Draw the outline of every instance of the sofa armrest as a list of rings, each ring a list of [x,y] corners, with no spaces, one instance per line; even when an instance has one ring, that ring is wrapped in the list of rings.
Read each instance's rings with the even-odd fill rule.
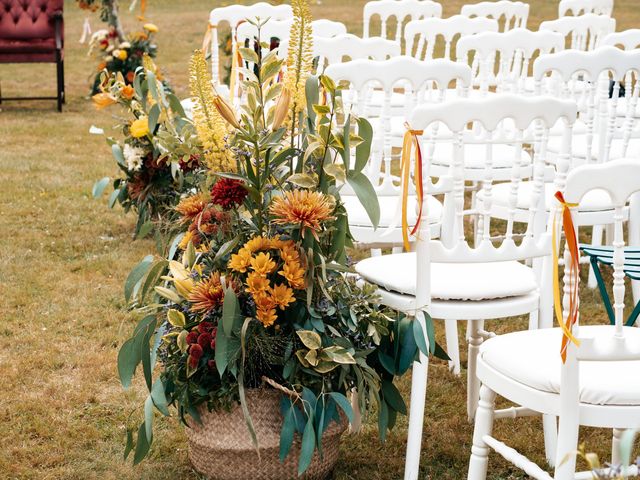
[[[55,28],[55,34],[56,50],[62,50],[63,46],[63,15],[62,11],[57,11],[52,14],[51,17],[53,19]]]

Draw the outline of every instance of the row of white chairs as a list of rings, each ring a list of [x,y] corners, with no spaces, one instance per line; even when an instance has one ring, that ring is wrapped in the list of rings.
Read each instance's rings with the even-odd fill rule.
[[[442,20],[442,5],[430,0],[374,0],[364,6],[363,37],[370,38],[372,19],[377,18],[380,22],[381,37],[400,43],[404,39],[408,52],[419,50],[418,46],[426,43],[432,46],[421,58],[431,58],[435,41],[439,37],[444,38],[445,48],[449,53],[453,40],[459,36],[486,31],[506,31],[526,27],[530,5],[519,1],[502,0],[495,2],[485,2],[462,6],[461,15]],[[230,29],[231,40],[233,49],[256,37],[256,26],[244,21],[248,18],[271,19],[263,28],[262,39],[274,37],[286,43],[292,18],[292,11],[289,5],[271,5],[265,2],[252,5],[232,5],[213,9],[210,14],[208,31],[205,48],[210,50],[214,84],[219,85],[220,56],[219,49],[219,27],[225,23]],[[596,47],[603,36],[615,31],[615,21],[609,18],[614,3],[610,0],[561,0],[559,10],[561,18],[543,23],[539,29],[559,32],[570,38],[570,48],[591,49]],[[314,21],[314,37],[325,38],[346,34],[346,27],[342,24],[325,20]],[[386,28],[392,23],[396,23],[395,34]],[[564,17],[571,13],[576,16]]]

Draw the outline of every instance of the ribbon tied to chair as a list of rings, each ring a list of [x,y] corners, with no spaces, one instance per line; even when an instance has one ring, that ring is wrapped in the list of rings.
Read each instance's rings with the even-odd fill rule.
[[[566,362],[567,350],[570,341],[579,347],[580,341],[572,334],[572,329],[578,318],[579,303],[578,298],[578,287],[580,266],[579,259],[579,252],[575,226],[571,214],[571,209],[577,207],[578,203],[567,203],[562,193],[559,191],[554,195],[560,204],[562,212],[562,228],[565,234],[566,242],[566,247],[569,251],[570,256],[569,265],[565,264],[565,269],[569,269],[570,288],[569,295],[569,308],[566,320],[563,320],[563,311],[559,281],[559,243],[557,238],[558,224],[558,209],[554,215],[552,235],[553,250],[553,284],[555,313],[563,333],[561,348],[561,356],[563,363]]]
[[[423,212],[424,199],[423,178],[423,160],[419,137],[424,133],[423,130],[415,130],[410,127],[408,123],[405,123],[406,132],[404,133],[401,161],[402,209],[402,226],[403,242],[405,250],[410,252],[409,235],[413,236],[418,232]],[[418,214],[416,222],[413,228],[409,232],[407,207],[408,209],[409,185],[411,170],[411,159],[414,147],[416,152],[414,156],[415,162],[415,180],[418,205]]]

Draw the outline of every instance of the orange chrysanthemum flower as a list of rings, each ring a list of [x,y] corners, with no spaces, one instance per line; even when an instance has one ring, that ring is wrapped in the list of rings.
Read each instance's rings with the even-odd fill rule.
[[[285,277],[291,287],[295,289],[301,289],[305,288],[305,282],[304,278],[305,272],[304,270],[298,262],[288,262],[284,264],[282,271],[279,272],[279,274]]]
[[[254,296],[254,300],[256,305],[256,316],[259,321],[266,327],[272,325],[277,319],[276,308],[275,310],[276,304],[274,299],[267,294],[263,293]]]
[[[270,213],[275,216],[274,222],[283,225],[298,225],[304,228],[308,228],[315,232],[320,229],[321,222],[331,219],[334,206],[334,202],[329,199],[329,197],[319,192],[314,192],[306,190],[295,190],[284,192],[283,196],[276,198],[270,207]]]
[[[257,275],[265,276],[273,272],[276,267],[276,263],[271,259],[270,253],[260,253],[255,257],[251,258],[250,263],[253,270]]]
[[[182,221],[185,223],[191,222],[196,217],[203,211],[207,204],[207,197],[202,194],[198,194],[182,199],[176,207],[176,209],[183,217]]]
[[[256,236],[250,240],[245,244],[244,248],[248,250],[252,253],[259,251],[266,250],[271,247],[271,240],[265,237],[260,236]]]
[[[206,313],[217,307],[221,306],[224,298],[224,292],[219,273],[214,272],[210,277],[195,284],[189,296],[188,300],[192,303],[191,310],[195,312],[201,312]]]
[[[294,293],[292,289],[283,284],[279,284],[271,288],[271,295],[276,306],[283,310],[289,305],[295,301]]]
[[[250,272],[248,276],[246,281],[247,287],[246,291],[250,293],[255,297],[255,296],[267,291],[270,285],[270,280],[254,272]]]
[[[246,248],[241,248],[237,254],[232,255],[228,265],[233,271],[241,273],[245,273],[250,265],[252,257],[251,252]]]

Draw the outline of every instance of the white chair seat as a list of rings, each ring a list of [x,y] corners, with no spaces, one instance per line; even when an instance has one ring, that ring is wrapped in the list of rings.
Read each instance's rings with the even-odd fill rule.
[[[379,195],[378,199],[380,207],[380,218],[378,231],[381,235],[385,232],[382,229],[391,225],[396,222],[399,228],[401,228],[401,222],[398,217],[397,211],[398,207],[399,196],[385,196]],[[341,199],[344,205],[348,215],[349,225],[353,226],[372,227],[368,214],[359,199],[354,195],[342,195]],[[435,223],[440,221],[442,213],[442,205],[439,200],[431,196],[426,196],[426,209],[429,223]],[[408,199],[407,215],[409,224],[414,225],[417,219],[416,206],[416,195],[411,195]]]
[[[614,138],[611,143],[611,149],[609,155],[609,160],[620,158],[624,156],[629,157],[640,154],[640,139],[631,137],[626,155],[622,153],[623,142],[622,138]],[[572,153],[576,156],[586,159],[587,153],[587,138],[584,130],[580,132],[575,132],[572,136]],[[557,135],[550,135],[548,146],[549,151],[554,152],[560,151],[563,139]],[[599,139],[598,135],[594,134],[591,151],[592,151],[592,158],[598,159]]]
[[[486,145],[482,144],[464,144],[465,153],[464,151],[465,167],[468,169],[484,169],[486,164]],[[504,144],[495,144],[493,148],[492,163],[494,168],[501,168],[510,169],[514,163],[515,153],[516,147]],[[452,161],[452,156],[451,145],[442,143],[437,143],[434,150],[431,161],[433,165],[444,166],[449,167]],[[520,165],[523,166],[531,165],[531,157],[528,152],[522,150],[520,158]]]
[[[548,393],[560,394],[560,375],[561,365],[560,350],[562,331],[558,327],[546,329],[523,331],[497,336],[486,341],[480,347],[480,358],[489,368],[525,386]],[[640,384],[632,379],[636,379],[640,370],[640,361],[613,361],[587,362],[580,363],[580,401],[587,404],[600,405],[640,405]],[[580,326],[580,337],[595,337],[606,338],[613,335],[613,327],[606,325],[600,326]],[[627,342],[640,343],[640,329],[626,326],[625,335]]]
[[[587,193],[580,202],[580,211],[602,211],[611,210],[611,201],[608,193],[602,190],[595,190]],[[492,201],[494,206],[502,206],[506,208],[511,192],[511,186],[508,182],[503,184],[494,185],[492,189]],[[523,181],[518,190],[518,195],[516,204],[516,208],[522,210],[528,210],[530,207],[533,183],[529,181]],[[555,193],[558,191],[556,185],[552,183],[545,183],[545,204],[548,211],[555,203]],[[479,191],[477,198],[479,202],[483,199],[483,192]]]
[[[431,263],[431,298],[443,300],[454,300],[477,301],[526,295],[537,290],[536,278],[532,270],[523,264],[513,261],[505,262],[477,263]],[[389,291],[415,296],[416,292],[416,253],[410,252],[372,257],[358,262],[355,267],[356,272],[364,279]]]

